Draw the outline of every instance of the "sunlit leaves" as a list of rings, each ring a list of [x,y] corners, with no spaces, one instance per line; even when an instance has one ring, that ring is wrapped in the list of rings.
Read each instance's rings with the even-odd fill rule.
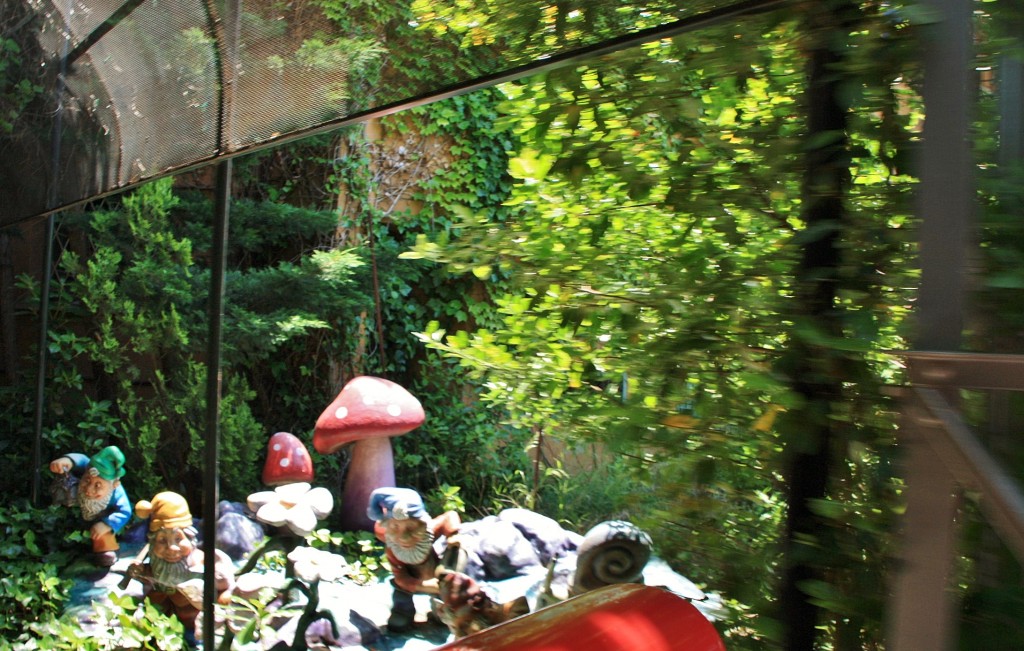
[[[757,600],[765,595],[782,508],[777,497],[780,431],[793,449],[817,445],[807,423],[804,398],[790,390],[796,344],[821,355],[812,372],[849,378],[833,417],[844,436],[873,452],[858,455],[839,484],[855,504],[870,492],[886,494],[873,473],[880,460],[871,446],[891,435],[892,423],[873,386],[898,377],[902,369],[886,351],[897,349],[913,286],[905,200],[912,179],[904,163],[920,104],[896,72],[898,41],[868,29],[854,37],[846,102],[859,103],[850,152],[855,183],[847,221],[806,226],[803,169],[805,152],[844,141],[845,133],[827,133],[805,138],[803,34],[790,16],[777,16],[650,43],[641,48],[564,68],[504,88],[506,125],[524,143],[509,166],[516,183],[505,205],[514,212],[500,227],[479,214],[456,240],[417,243],[414,255],[441,261],[460,273],[488,264],[512,274],[517,287],[497,300],[504,322],[484,333],[425,333],[422,340],[460,360],[469,372],[488,381],[491,399],[511,407],[512,418],[556,436],[598,441],[645,473],[672,503],[659,518],[688,524],[693,538],[672,551],[739,594],[749,573],[761,576]],[[802,313],[797,300],[808,281],[796,272],[800,248],[825,236],[843,241],[836,270],[833,326],[827,328]],[[884,520],[886,513],[848,511],[845,525],[864,531]],[[757,547],[759,560],[737,550]],[[772,500],[748,500],[751,494],[772,496]]]

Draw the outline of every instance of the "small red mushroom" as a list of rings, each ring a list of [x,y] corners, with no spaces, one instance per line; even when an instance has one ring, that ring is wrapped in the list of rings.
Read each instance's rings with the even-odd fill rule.
[[[331,454],[350,442],[355,442],[352,452],[341,500],[340,525],[347,530],[372,530],[373,523],[365,514],[370,494],[377,488],[394,485],[395,481],[392,449],[389,437],[405,434],[425,422],[425,414],[420,402],[405,389],[392,381],[370,376],[358,376],[349,381],[318,419],[314,430],[313,443],[315,449],[322,454]]]
[[[312,459],[305,445],[295,436],[287,432],[278,432],[271,437],[268,443],[268,451],[262,474],[262,480],[265,485],[276,486],[298,482],[312,482],[314,475]]]

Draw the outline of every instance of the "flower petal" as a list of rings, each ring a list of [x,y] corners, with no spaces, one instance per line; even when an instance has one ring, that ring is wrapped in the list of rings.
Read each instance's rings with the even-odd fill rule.
[[[310,490],[310,484],[306,482],[297,482],[278,486],[275,490],[282,504],[289,507],[297,504],[302,497]]]
[[[330,513],[334,505],[334,499],[332,493],[327,489],[323,487],[316,487],[311,490],[300,498],[298,506],[304,506],[312,510],[317,519],[323,519]]]
[[[300,505],[287,510],[286,523],[290,530],[297,535],[307,535],[317,526],[317,518],[311,509]]]
[[[288,515],[288,510],[279,502],[270,502],[260,507],[256,513],[257,520],[275,526],[280,526],[286,522]]]

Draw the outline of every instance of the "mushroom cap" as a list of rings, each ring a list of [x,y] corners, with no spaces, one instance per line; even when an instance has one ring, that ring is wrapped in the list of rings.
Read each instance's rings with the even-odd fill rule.
[[[403,387],[386,379],[370,376],[358,376],[349,381],[316,422],[313,438],[313,445],[318,452],[325,454],[333,453],[347,443],[368,438],[397,436],[408,432],[422,424],[425,419],[425,413],[419,401]]]
[[[269,439],[267,455],[262,474],[262,481],[265,485],[274,486],[298,482],[311,482],[315,476],[311,457],[305,445],[295,436],[287,432],[277,432]]]

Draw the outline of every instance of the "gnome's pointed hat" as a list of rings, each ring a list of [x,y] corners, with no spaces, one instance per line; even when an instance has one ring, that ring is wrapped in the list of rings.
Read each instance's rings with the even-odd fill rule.
[[[186,500],[183,496],[173,492],[167,491],[156,494],[151,501],[142,500],[136,503],[135,512],[141,518],[149,518],[149,531],[154,532],[163,529],[186,529],[192,527],[193,519]]]
[[[421,497],[416,491],[408,488],[386,487],[377,489],[372,492],[367,510],[367,516],[371,519],[377,521],[388,519],[404,520],[409,518],[429,521],[430,517],[426,510]]]
[[[95,469],[98,476],[108,481],[114,481],[119,479],[124,476],[125,472],[124,466],[125,460],[124,455],[118,447],[114,446],[108,446],[89,459],[89,467]]]

